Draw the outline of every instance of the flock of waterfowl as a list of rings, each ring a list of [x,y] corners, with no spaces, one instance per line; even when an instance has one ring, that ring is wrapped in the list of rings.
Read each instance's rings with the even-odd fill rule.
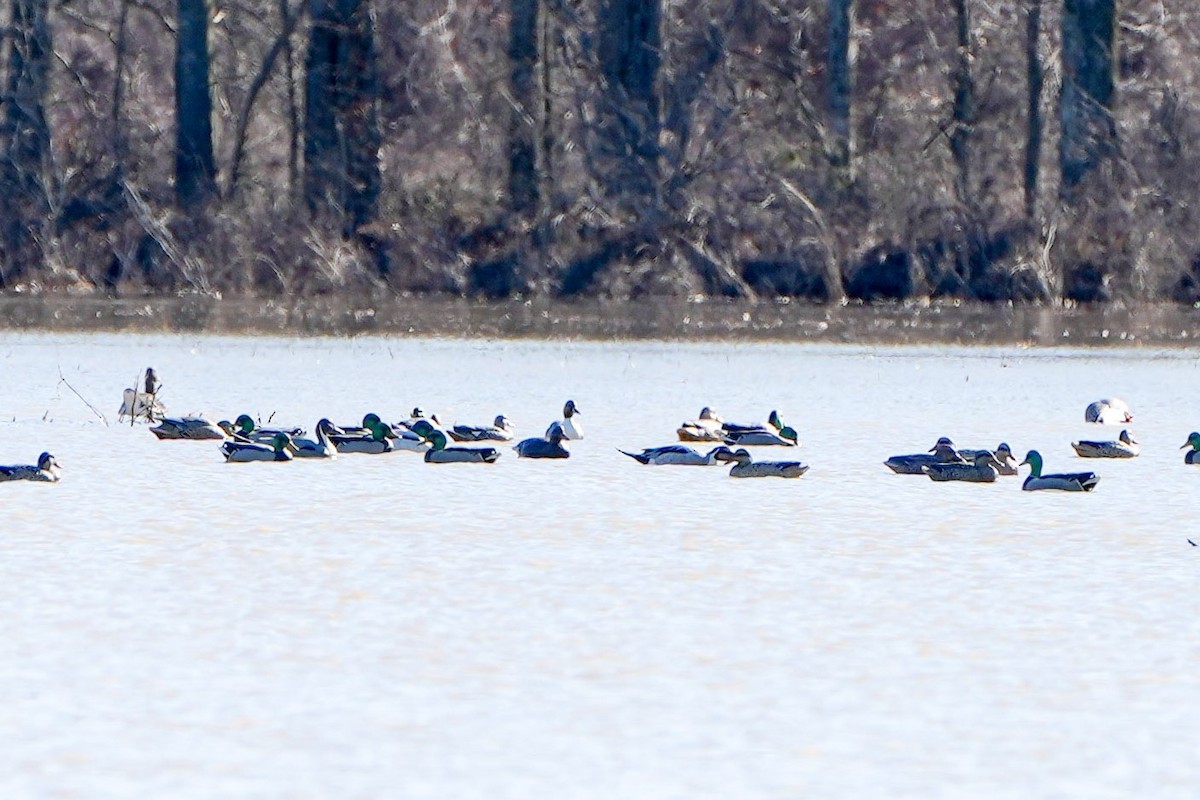
[[[154,396],[127,390],[121,413],[143,411],[156,424],[149,430],[161,440],[220,440],[219,450],[227,462],[290,461],[296,458],[334,458],[340,454],[380,454],[401,451],[420,453],[428,463],[494,463],[502,452],[486,443],[508,443],[516,439],[514,424],[504,415],[497,415],[490,425],[443,425],[436,415],[414,408],[408,419],[388,424],[376,413],[367,413],[359,425],[337,425],[325,417],[318,421],[311,439],[301,427],[266,427],[244,413],[232,421],[214,422],[201,416],[154,418],[154,411],[162,408]],[[644,465],[716,466],[729,464],[729,476],[800,478],[810,467],[799,461],[756,461],[747,447],[799,447],[797,430],[785,424],[777,411],[771,411],[765,424],[727,423],[712,408],[704,407],[696,419],[683,422],[675,431],[680,442],[717,444],[705,454],[683,443],[644,448],[640,452],[618,451]],[[1045,473],[1042,454],[1032,449],[1018,465],[1008,443],[1001,443],[994,449],[958,449],[948,437],[942,437],[926,452],[892,456],[883,463],[896,474],[924,475],[937,482],[994,483],[998,477],[1019,475],[1019,467],[1029,465],[1030,473],[1021,485],[1024,490],[1091,491],[1100,479],[1094,472]],[[552,421],[542,436],[527,438],[511,446],[519,458],[564,459],[571,455],[564,442],[585,438],[576,403],[568,399],[560,419]],[[1078,456],[1085,458],[1132,458],[1140,455],[1140,445],[1126,429],[1113,441],[1082,440],[1070,443]],[[0,482],[17,480],[58,482],[63,470],[51,453],[42,453],[36,465],[0,466]],[[1085,411],[1085,421],[1110,425],[1130,423],[1134,417],[1127,404],[1114,398],[1092,402]],[[1184,459],[1186,464],[1200,464],[1200,432],[1192,432],[1181,449],[1188,449]],[[147,372],[147,389],[151,388],[151,371]]]

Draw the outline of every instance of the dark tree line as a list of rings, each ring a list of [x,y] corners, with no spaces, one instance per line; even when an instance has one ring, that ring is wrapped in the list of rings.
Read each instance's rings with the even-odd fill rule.
[[[1016,4],[926,0],[469,0],[451,4],[376,0],[249,0],[233,5],[204,0],[8,0],[0,136],[0,290],[289,293],[403,291],[477,294],[802,296],[818,299],[948,296],[985,300],[1200,299],[1199,191],[1192,180],[1200,153],[1200,9],[1145,0],[1023,0]]]

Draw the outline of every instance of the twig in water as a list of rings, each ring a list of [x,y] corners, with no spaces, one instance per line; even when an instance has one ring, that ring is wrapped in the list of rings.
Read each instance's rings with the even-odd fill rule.
[[[87,407],[93,411],[96,415],[107,427],[108,423],[106,417],[94,406],[83,397],[66,379],[61,370],[61,366],[59,366],[60,384],[66,385]]]

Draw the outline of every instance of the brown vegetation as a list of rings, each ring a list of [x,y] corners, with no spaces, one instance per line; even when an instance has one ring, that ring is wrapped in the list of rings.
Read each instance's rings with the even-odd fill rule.
[[[1150,0],[1025,0],[1009,3],[866,0],[695,0],[469,0],[399,3],[382,0],[70,0],[7,0],[0,142],[0,290],[273,296],[397,292],[497,297],[801,296],[818,300],[950,297],[989,301],[1200,300],[1200,12],[1199,6]]]

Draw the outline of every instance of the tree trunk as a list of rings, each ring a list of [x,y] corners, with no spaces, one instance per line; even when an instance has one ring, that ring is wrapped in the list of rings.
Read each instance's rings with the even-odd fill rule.
[[[1041,97],[1044,80],[1044,72],[1039,49],[1041,5],[1041,0],[1026,0],[1026,35],[1025,40],[1027,75],[1027,135],[1024,162],[1024,196],[1026,217],[1031,220],[1036,218],[1042,132]]]
[[[176,97],[176,116],[175,185],[177,201],[182,208],[195,209],[206,203],[215,193],[216,169],[212,143],[211,102],[209,79],[207,0],[178,0],[178,27],[176,37],[175,87]]]
[[[952,0],[956,24],[956,50],[953,80],[954,94],[951,129],[949,136],[949,143],[956,170],[955,177],[956,198],[963,207],[970,207],[972,203],[970,180],[970,141],[974,120],[974,89],[971,65],[972,48],[970,15],[966,0]]]
[[[853,0],[829,0],[828,6],[829,18],[828,83],[832,146],[830,150],[830,158],[836,189],[846,189],[852,181],[852,126],[851,122],[852,96],[851,32],[852,26]]]
[[[376,217],[381,181],[378,156],[382,140],[378,109],[379,99],[373,17],[368,0],[311,0],[312,25],[307,56],[305,139],[305,196],[309,207],[315,214],[332,214],[342,220],[343,234],[349,236]]]
[[[48,19],[48,0],[12,0],[6,102],[0,135],[5,151],[0,167],[5,190],[0,194],[0,228],[3,232],[3,266],[0,270],[0,287],[6,286],[27,271],[27,265],[38,258],[36,229],[47,216],[51,187],[46,185],[52,174],[49,162],[51,155],[50,131],[45,114],[45,104],[49,88],[52,47],[51,31]]]
[[[1115,98],[1114,60],[1116,27],[1116,0],[1065,0],[1062,23],[1062,53],[1063,81],[1060,99],[1061,132],[1060,157],[1063,196],[1069,200],[1085,176],[1110,154],[1115,146],[1116,132],[1111,109]]]
[[[542,123],[538,119],[541,109],[538,96],[538,83],[536,71],[539,59],[538,44],[539,0],[510,0],[509,51],[511,105],[509,124],[509,204],[513,212],[524,215],[534,213],[539,206],[538,155],[539,131]]]
[[[657,202],[660,115],[657,82],[660,65],[662,11],[659,0],[605,0],[600,12],[599,53],[605,85],[599,128],[604,187],[608,195],[636,214]]]

